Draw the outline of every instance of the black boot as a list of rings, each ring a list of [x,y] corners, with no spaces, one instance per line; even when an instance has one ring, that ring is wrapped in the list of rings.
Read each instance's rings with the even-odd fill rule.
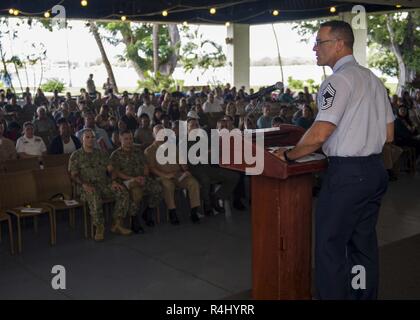
[[[147,208],[143,213],[143,218],[147,226],[152,227],[154,227],[155,224],[153,219],[154,209],[149,207],[147,207]]]
[[[143,234],[145,232],[143,228],[140,223],[139,218],[137,215],[136,216],[132,216],[132,222],[131,227],[132,231],[136,234],[141,233]]]
[[[191,221],[194,223],[199,223],[200,219],[197,214],[197,211],[198,207],[194,207],[196,208],[192,208],[191,211]]]
[[[176,213],[176,209],[173,209],[169,210],[169,213],[170,223],[174,225],[178,225],[179,223],[179,221]]]

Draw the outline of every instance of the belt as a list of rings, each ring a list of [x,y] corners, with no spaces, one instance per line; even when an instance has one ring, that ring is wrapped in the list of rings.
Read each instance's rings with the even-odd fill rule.
[[[334,156],[328,157],[328,161],[333,164],[337,164],[356,163],[363,163],[372,162],[380,160],[382,160],[382,154],[374,154],[369,156],[355,157],[340,157]]]

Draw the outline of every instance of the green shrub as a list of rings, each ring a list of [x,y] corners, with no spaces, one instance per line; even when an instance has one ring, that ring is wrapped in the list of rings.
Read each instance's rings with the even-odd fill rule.
[[[176,85],[183,86],[183,81],[178,81],[172,78],[172,76],[164,75],[159,72],[158,71],[155,77],[151,72],[145,71],[144,76],[145,80],[138,80],[138,89],[148,88],[152,92],[159,92],[163,89],[169,90],[170,92],[176,90]]]
[[[45,92],[53,92],[54,90],[58,90],[59,93],[63,92],[65,88],[65,84],[59,80],[55,78],[51,79],[50,79],[45,83],[41,85],[41,89]]]

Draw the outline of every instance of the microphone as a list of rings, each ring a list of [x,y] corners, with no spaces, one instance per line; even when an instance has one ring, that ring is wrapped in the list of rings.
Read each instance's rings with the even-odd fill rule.
[[[266,95],[270,93],[275,90],[281,90],[285,87],[284,86],[282,82],[277,82],[277,83],[264,89],[260,90],[256,93],[249,95],[246,97],[246,101],[249,101],[253,99],[257,99]],[[260,110],[261,108],[260,104],[263,102],[259,101],[258,101],[256,105],[246,112],[246,116],[248,116],[256,111],[260,106]]]
[[[259,98],[276,90],[281,90],[285,87],[284,86],[282,82],[277,82],[277,83],[264,89],[258,91],[258,92],[251,95],[248,95],[246,98],[247,101],[254,99]]]

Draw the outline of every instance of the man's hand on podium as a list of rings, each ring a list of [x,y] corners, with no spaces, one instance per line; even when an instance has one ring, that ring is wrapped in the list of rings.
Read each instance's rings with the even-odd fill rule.
[[[281,159],[282,161],[287,162],[287,161],[284,155],[284,152],[288,150],[288,148],[280,148],[275,151],[274,150],[274,155]]]

